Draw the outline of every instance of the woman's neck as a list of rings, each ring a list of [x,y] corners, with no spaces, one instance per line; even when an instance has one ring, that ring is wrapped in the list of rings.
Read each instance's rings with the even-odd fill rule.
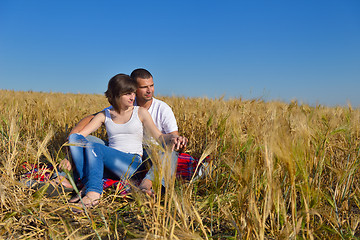
[[[133,106],[128,106],[130,107],[124,106],[113,106],[114,110],[119,114],[123,114],[129,112],[127,111],[131,111],[133,110]]]

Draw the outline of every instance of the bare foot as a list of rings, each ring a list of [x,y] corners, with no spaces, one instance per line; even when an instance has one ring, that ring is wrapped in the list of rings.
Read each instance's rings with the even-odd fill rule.
[[[72,211],[76,213],[84,212],[83,211],[83,207],[87,208],[91,208],[99,204],[100,200],[101,194],[100,194],[96,192],[90,191],[82,198],[82,202],[78,202],[74,208],[72,208]]]
[[[85,192],[85,188],[82,188],[79,192],[79,193],[73,196],[69,201],[69,203],[76,203],[80,201],[80,196],[83,197],[84,197]]]
[[[148,179],[143,179],[143,180],[139,186],[140,190],[149,195],[149,196],[153,196],[154,194],[153,190],[152,189],[152,181]]]

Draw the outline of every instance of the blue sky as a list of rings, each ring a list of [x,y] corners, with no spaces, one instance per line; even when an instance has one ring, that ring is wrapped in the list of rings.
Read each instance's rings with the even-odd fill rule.
[[[296,98],[300,103],[330,105],[345,105],[349,102],[355,107],[360,107],[360,0],[283,0],[193,1],[127,1],[113,0],[99,1],[15,0],[0,0],[0,88],[4,89],[102,94],[106,89],[108,80],[117,73],[129,73],[136,68],[146,68],[153,74],[157,93],[161,95],[218,98],[216,97],[273,100],[289,101]]]

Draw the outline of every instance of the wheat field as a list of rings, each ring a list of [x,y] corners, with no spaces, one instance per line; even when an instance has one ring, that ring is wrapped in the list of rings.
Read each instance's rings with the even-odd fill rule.
[[[0,237],[4,239],[331,239],[360,239],[359,138],[360,111],[349,106],[343,107],[310,106],[293,101],[289,104],[277,101],[264,102],[260,99],[246,100],[241,98],[228,100],[218,99],[174,97],[158,97],[172,107],[178,122],[180,133],[189,139],[187,152],[201,161],[208,155],[210,160],[206,170],[207,174],[200,178],[193,178],[190,182],[178,181],[165,176],[171,184],[163,194],[158,187],[156,198],[149,198],[135,191],[127,196],[120,195],[115,189],[107,189],[99,205],[81,214],[75,214],[71,211],[68,194],[64,193],[57,197],[48,197],[43,188],[35,191],[18,180],[24,171],[21,166],[25,161],[33,164],[45,162],[57,165],[67,154],[62,150],[71,129],[80,119],[91,113],[98,112],[109,105],[103,95],[28,92],[0,90],[1,151],[0,166]],[[105,129],[96,131],[97,136],[105,138]],[[160,172],[158,179],[166,175]]]

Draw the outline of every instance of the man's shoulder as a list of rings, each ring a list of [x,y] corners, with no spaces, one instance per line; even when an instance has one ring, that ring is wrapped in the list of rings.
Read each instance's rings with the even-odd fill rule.
[[[113,109],[113,106],[111,105],[108,107],[103,109],[102,111],[109,110]]]
[[[153,99],[153,103],[155,107],[160,108],[168,108],[172,109],[171,108],[168,104],[161,100],[154,98]]]
[[[151,108],[149,111],[151,115],[155,116],[155,115],[163,119],[174,118],[174,114],[170,106],[166,103],[165,102],[158,99],[153,98],[153,102]]]
[[[175,116],[170,106],[166,103],[165,102],[158,99],[153,98],[152,109],[150,110],[149,111],[155,123],[159,130],[163,133],[170,133],[176,131],[178,131],[178,129],[176,121]]]

